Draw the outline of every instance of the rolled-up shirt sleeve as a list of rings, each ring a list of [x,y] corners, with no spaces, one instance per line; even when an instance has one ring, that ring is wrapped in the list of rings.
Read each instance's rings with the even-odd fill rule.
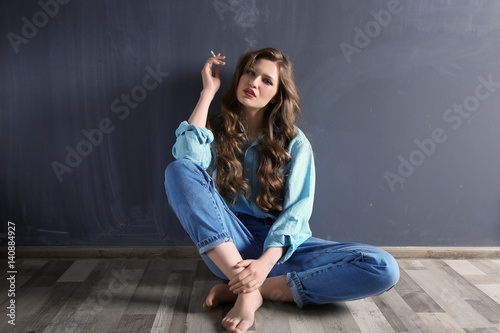
[[[176,141],[172,149],[172,154],[177,159],[188,159],[200,165],[202,168],[206,169],[210,166],[212,158],[211,145],[214,139],[213,133],[209,129],[190,124],[186,121],[182,121],[175,133],[176,137]]]
[[[287,247],[286,253],[280,259],[276,264],[281,264],[288,260],[296,249],[300,245],[312,235],[309,225],[309,220],[312,214],[315,186],[315,169],[313,152],[309,142],[307,141],[300,141],[291,147],[290,152],[292,159],[284,171],[289,173],[286,185],[286,192],[283,210],[273,224],[264,243],[264,252],[270,247]]]

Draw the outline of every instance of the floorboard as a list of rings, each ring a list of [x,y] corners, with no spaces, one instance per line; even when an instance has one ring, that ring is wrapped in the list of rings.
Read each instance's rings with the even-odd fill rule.
[[[8,290],[7,273],[1,272],[0,293],[0,332],[44,333],[125,332],[219,333],[224,331],[221,325],[222,318],[231,308],[231,304],[223,304],[212,310],[203,309],[204,298],[215,284],[223,282],[212,274],[200,259],[108,259],[104,258],[50,259],[19,259],[17,264],[16,287],[16,327],[7,323]],[[249,332],[269,333],[388,332],[473,333],[500,332],[500,260],[484,258],[464,259],[399,259],[401,278],[395,287],[382,295],[355,301],[297,308],[294,303],[266,301],[256,314],[256,320]],[[6,260],[0,260],[4,268],[8,266]]]

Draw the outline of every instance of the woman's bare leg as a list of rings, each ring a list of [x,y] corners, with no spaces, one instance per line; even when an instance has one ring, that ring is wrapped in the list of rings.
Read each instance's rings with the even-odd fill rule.
[[[225,242],[206,252],[206,254],[224,274],[228,279],[231,279],[242,271],[245,269],[243,268],[235,268],[236,264],[240,261],[243,260],[238,250],[233,242]]]
[[[274,301],[293,302],[293,296],[286,282],[286,277],[282,275],[269,278],[267,278],[259,289],[263,299]],[[230,302],[235,302],[238,296],[231,291],[230,292],[228,284],[216,284],[210,291],[203,305],[204,308],[214,308],[221,303]]]
[[[263,298],[268,300],[277,301],[292,302],[294,301],[293,296],[287,284],[285,275],[278,276],[267,278],[259,289]]]
[[[262,305],[262,297],[259,290],[250,293],[237,295],[235,304],[222,321],[222,325],[229,332],[246,332],[253,324],[256,310]],[[230,242],[225,242],[206,252],[207,256],[212,260],[228,279],[232,279],[245,268],[235,268],[236,264],[242,260],[243,260],[234,243]]]

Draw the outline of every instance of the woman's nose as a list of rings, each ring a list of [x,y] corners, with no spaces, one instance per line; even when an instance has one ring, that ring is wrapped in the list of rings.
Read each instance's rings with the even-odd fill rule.
[[[257,80],[256,78],[252,78],[251,80],[250,78],[249,85],[252,87],[256,87],[256,80]]]

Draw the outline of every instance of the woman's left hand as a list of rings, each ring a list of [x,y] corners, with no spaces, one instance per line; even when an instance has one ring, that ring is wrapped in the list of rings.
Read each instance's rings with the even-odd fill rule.
[[[249,293],[254,291],[258,289],[263,283],[272,269],[274,267],[269,264],[270,263],[266,263],[262,260],[258,259],[250,259],[246,260],[243,260],[236,264],[237,268],[245,267],[245,269],[237,275],[229,282],[229,286],[231,291],[236,294],[243,293]]]

